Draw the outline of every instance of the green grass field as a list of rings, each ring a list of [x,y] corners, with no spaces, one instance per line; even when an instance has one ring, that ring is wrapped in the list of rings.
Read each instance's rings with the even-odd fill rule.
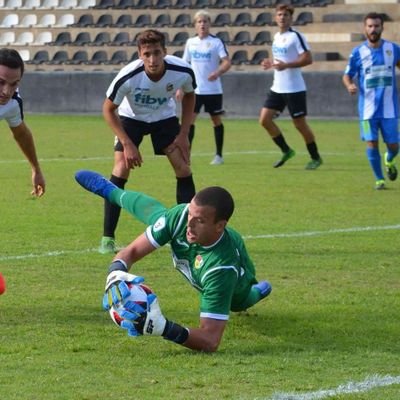
[[[257,267],[258,277],[270,280],[274,288],[271,296],[244,314],[232,315],[219,350],[216,354],[201,354],[154,337],[128,338],[123,330],[118,329],[100,306],[110,256],[96,252],[102,232],[102,200],[80,188],[72,178],[78,169],[91,169],[109,176],[112,165],[112,135],[100,116],[27,116],[27,121],[34,132],[39,155],[47,181],[47,192],[41,200],[30,198],[30,170],[3,122],[0,144],[1,215],[0,270],[7,280],[8,290],[0,299],[0,400],[199,399],[261,399],[312,400],[316,399],[377,400],[398,400],[400,396],[400,278],[399,259],[400,221],[400,181],[390,182],[386,191],[375,191],[373,177],[365,156],[365,145],[359,141],[357,121],[311,121],[325,164],[317,171],[304,171],[308,159],[303,141],[288,120],[278,121],[298,155],[281,169],[270,167],[279,156],[277,149],[254,120],[226,120],[225,165],[210,166],[214,148],[211,125],[207,119],[198,120],[192,163],[196,186],[221,185],[230,190],[236,201],[236,210],[230,224],[245,236],[247,248]],[[168,249],[164,247],[133,267],[158,294],[163,312],[169,318],[188,326],[198,326],[198,295],[172,267]],[[143,145],[144,166],[132,173],[128,186],[155,196],[167,205],[173,205],[175,197],[175,178],[165,159],[154,157],[147,139]],[[124,246],[145,228],[123,212],[117,234],[118,246]]]

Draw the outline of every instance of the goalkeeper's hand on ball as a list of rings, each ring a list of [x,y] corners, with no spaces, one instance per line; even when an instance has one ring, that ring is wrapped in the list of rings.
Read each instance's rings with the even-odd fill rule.
[[[134,304],[128,301],[124,306],[124,310],[120,312],[120,316],[124,319],[121,323],[121,327],[127,330],[129,336],[151,335],[156,336],[162,336],[164,332],[167,322],[166,318],[162,315],[161,309],[159,305],[157,296],[154,294],[149,294],[147,298],[147,310],[140,311],[137,304]]]
[[[116,270],[109,273],[106,280],[105,291],[103,298],[103,308],[108,311],[111,307],[111,306],[120,304],[125,298],[129,296],[130,292],[129,288],[126,283],[138,284],[142,283],[145,279],[143,277],[134,275],[120,270]]]

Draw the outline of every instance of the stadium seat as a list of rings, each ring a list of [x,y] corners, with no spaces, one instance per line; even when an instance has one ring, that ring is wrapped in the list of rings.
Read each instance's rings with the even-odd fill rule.
[[[268,12],[263,12],[257,15],[257,16],[251,25],[254,26],[263,26],[267,25],[272,26],[274,21],[273,20],[272,14]]]
[[[131,62],[137,60],[139,58],[138,53],[137,51],[134,51],[131,56],[131,57],[128,62]]]
[[[29,60],[25,63],[29,64],[33,64],[36,65],[43,64],[49,61],[49,54],[47,50],[40,50],[36,52],[32,59]]]
[[[65,14],[61,15],[54,26],[55,27],[66,27],[73,24],[75,18],[73,14]]]
[[[3,7],[4,10],[16,10],[22,7],[22,0],[6,0]]]
[[[269,57],[269,54],[267,50],[259,50],[255,52],[249,62],[251,66],[252,65],[258,65],[265,59]]]
[[[83,64],[88,62],[88,55],[87,51],[83,50],[80,50],[74,53],[72,58],[68,60],[67,64],[76,65]]]
[[[248,54],[247,50],[237,50],[233,55],[231,59],[231,64],[234,65],[248,64],[249,62],[248,58]]]
[[[239,13],[234,20],[232,24],[234,26],[242,26],[251,25],[252,21],[252,19],[251,14],[247,12],[242,12],[244,13]]]
[[[211,0],[193,0],[193,4],[192,4],[191,8],[196,9],[206,8],[211,7]]]
[[[93,41],[89,43],[89,45],[94,46],[103,46],[109,44],[111,41],[110,33],[108,32],[99,32],[95,37]]]
[[[210,7],[213,8],[231,8],[231,0],[214,0],[211,5]]]
[[[305,25],[311,23],[313,23],[313,16],[312,12],[300,12],[297,17],[293,23],[293,25],[299,25],[297,26]]]
[[[23,16],[21,20],[18,25],[18,27],[23,27],[27,28],[30,27],[35,27],[37,24],[38,23],[37,16],[36,14],[28,14],[24,16]]]
[[[113,18],[111,14],[101,14],[98,19],[94,25],[94,27],[99,28],[111,27],[113,24]]]
[[[236,33],[233,39],[230,44],[233,45],[246,45],[251,44],[252,40],[251,41],[251,36],[249,31],[240,31]]]
[[[96,4],[96,0],[79,0],[78,2],[77,9],[88,9],[93,8]]]
[[[53,56],[46,64],[53,65],[58,65],[67,63],[68,59],[69,59],[68,52],[64,50],[60,50],[62,51],[57,51]]]
[[[174,27],[180,27],[191,26],[192,24],[192,20],[191,15],[187,13],[178,14],[173,24]]]
[[[97,9],[110,9],[114,8],[115,4],[114,0],[100,0],[98,4],[97,4],[92,8]]]
[[[216,36],[222,40],[226,45],[230,44],[231,41],[229,32],[227,31],[220,31],[216,33]]]
[[[23,61],[26,62],[30,59],[30,51],[27,49],[20,49],[22,50],[18,50],[18,52],[20,55]]]
[[[250,5],[251,8],[258,8],[262,9],[275,6],[275,0],[254,0]]]
[[[314,61],[337,61],[341,59],[341,57],[339,53],[337,52],[313,52],[313,54],[312,56]]]
[[[327,23],[336,23],[355,22],[362,22],[364,17],[364,14],[347,13],[336,13],[334,14],[326,14],[322,16],[322,22]]]
[[[44,14],[40,19],[36,27],[53,27],[56,23],[56,18],[55,14]]]
[[[78,21],[70,25],[72,27],[83,27],[94,26],[95,22],[94,23],[94,18],[92,14],[83,14],[79,17]]]
[[[171,25],[171,18],[169,14],[159,14],[154,22],[152,26],[156,28],[167,26]]]
[[[116,9],[134,9],[135,7],[135,5],[134,0],[119,0],[117,4],[113,7]]]
[[[153,8],[153,4],[152,0],[138,0],[137,5],[136,3],[136,8],[141,9]]]
[[[140,14],[137,18],[133,26],[137,28],[140,28],[153,25],[152,24],[151,14]]]
[[[114,24],[112,24],[112,27],[122,28],[129,27],[133,27],[134,25],[132,19],[132,15],[130,14],[123,14],[119,16]]]
[[[252,42],[253,45],[258,45],[271,44],[272,42],[271,33],[268,31],[263,31],[265,30],[257,32],[257,33]]]
[[[189,33],[184,31],[180,31],[182,32],[177,32],[172,40],[169,44],[169,45],[174,46],[184,46],[189,37]]]
[[[232,8],[236,9],[239,8],[245,8],[250,7],[251,1],[249,0],[234,0],[232,6]]]
[[[0,24],[0,27],[3,28],[10,28],[18,25],[19,21],[19,17],[18,14],[11,13],[13,14],[9,14],[5,15],[5,16]]]
[[[109,60],[105,64],[115,65],[128,63],[128,59],[127,54],[125,50],[119,50],[115,52],[114,52]]]
[[[165,39],[165,42],[167,46],[170,42],[170,37],[169,32],[163,31],[164,32],[160,32],[164,35]]]
[[[175,56],[181,58],[183,57],[184,51],[182,50],[177,50],[172,54]]]
[[[70,45],[73,46],[81,46],[88,45],[91,41],[91,36],[89,32],[79,32],[75,39]]]
[[[57,8],[60,9],[73,9],[77,8],[78,4],[78,0],[60,0],[59,5]]]
[[[88,64],[93,65],[97,65],[106,63],[108,61],[108,57],[107,52],[103,50],[99,50],[94,53],[88,62]]]
[[[54,9],[58,7],[59,1],[60,0],[43,0],[43,2],[40,7],[37,8],[41,9]]]
[[[37,46],[41,46],[48,43],[52,41],[52,32],[48,31],[40,31],[36,36],[33,43],[31,45]]]
[[[6,46],[13,45],[16,39],[16,36],[14,32],[10,31],[5,31],[7,32],[1,32],[0,35],[0,45],[2,46]]]
[[[177,0],[173,7],[174,8],[178,9],[191,8],[192,6],[192,1],[190,0]]]
[[[48,45],[55,46],[62,46],[70,44],[72,41],[71,37],[71,33],[68,31],[63,31],[65,32],[60,32],[57,36],[55,40],[49,43],[48,44]]]
[[[212,22],[212,26],[219,27],[227,26],[231,25],[231,17],[230,13],[221,13],[217,15],[213,23]]]
[[[128,32],[122,31],[123,32],[118,32],[108,45],[113,46],[120,46],[131,45],[131,43],[130,36]]]
[[[27,9],[32,10],[40,7],[41,0],[25,0],[23,3],[22,7],[19,8],[23,9]]]
[[[155,0],[153,4],[153,7],[156,9],[162,9],[171,8],[172,6],[172,0]]]

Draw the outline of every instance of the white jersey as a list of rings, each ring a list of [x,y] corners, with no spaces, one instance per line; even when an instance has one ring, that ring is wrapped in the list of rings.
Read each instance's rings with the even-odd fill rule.
[[[23,111],[22,100],[18,93],[19,92],[15,92],[13,96],[8,103],[4,104],[5,105],[0,105],[0,120],[6,120],[10,127],[16,127],[20,125],[23,121]]]
[[[202,39],[198,36],[193,37],[188,39],[186,43],[183,58],[187,62],[191,64],[196,77],[197,87],[194,93],[203,95],[208,94],[222,94],[223,91],[220,77],[213,81],[209,81],[208,78],[210,74],[218,69],[221,59],[228,57],[228,52],[224,43],[221,39],[213,35],[209,35]]]
[[[159,81],[155,82],[150,79],[145,72],[143,62],[141,59],[136,60],[123,67],[112,82],[107,91],[107,98],[117,105],[119,115],[149,123],[158,121],[176,116],[176,105],[174,97],[177,90],[181,89],[186,93],[193,92],[196,86],[194,74],[190,66],[180,58],[168,55],[164,58],[166,70],[163,76]]]
[[[281,33],[279,32],[275,34],[272,46],[272,52],[274,60],[279,60],[285,62],[292,62],[298,59],[299,55],[310,50],[307,42],[304,36],[290,27],[288,31]],[[271,90],[277,93],[294,93],[306,90],[306,86],[301,72],[301,68],[287,68],[287,69],[280,71],[275,70],[273,83]]]

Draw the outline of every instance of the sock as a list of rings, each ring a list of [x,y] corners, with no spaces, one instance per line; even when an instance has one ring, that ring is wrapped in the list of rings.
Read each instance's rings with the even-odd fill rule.
[[[392,162],[393,160],[397,155],[399,151],[399,149],[394,150],[389,148],[387,148],[387,160],[388,162]]]
[[[190,125],[189,133],[188,137],[190,145],[191,148],[192,144],[195,134],[195,125],[191,124],[193,125]]]
[[[190,175],[186,177],[177,177],[176,194],[176,198],[177,204],[184,203],[188,203],[191,201],[195,194],[195,187],[192,175]]]
[[[378,148],[372,148],[368,147],[366,151],[367,157],[368,160],[375,176],[376,180],[380,180],[384,179],[381,163],[381,157]]]
[[[311,142],[306,145],[308,151],[310,155],[313,160],[319,160],[320,158],[320,156],[318,152],[317,146],[315,142]]]
[[[103,236],[115,238],[115,232],[118,222],[121,210],[122,209],[118,206],[109,202],[108,200],[104,200],[104,208],[103,231]],[[127,181],[126,179],[121,178],[111,175],[110,181],[118,187],[123,189]]]
[[[272,138],[276,145],[280,148],[283,153],[287,153],[290,149],[290,148],[286,142],[284,137],[281,133],[277,136]]]
[[[111,193],[110,201],[120,207],[121,207],[127,211],[137,219],[147,225],[150,225],[156,222],[159,217],[164,213],[166,209],[164,205],[157,200],[143,193],[135,191],[115,190]]]
[[[222,123],[221,125],[217,126],[214,127],[214,133],[216,148],[216,154],[222,157],[222,153],[224,138],[224,126]]]

